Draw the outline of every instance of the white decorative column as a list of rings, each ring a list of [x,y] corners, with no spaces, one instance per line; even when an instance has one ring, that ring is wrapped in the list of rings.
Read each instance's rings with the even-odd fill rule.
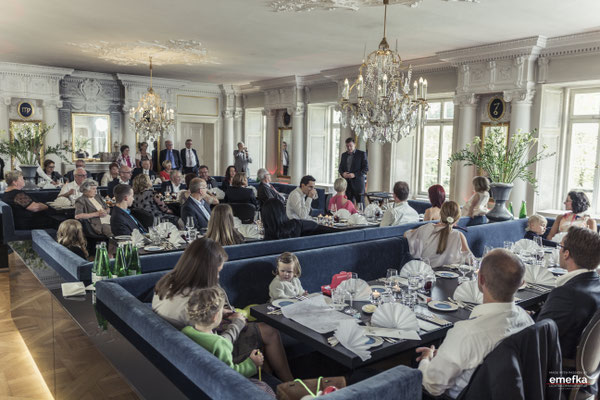
[[[61,144],[61,139],[59,127],[59,116],[58,109],[63,107],[62,101],[46,100],[43,103],[44,122],[49,126],[55,125],[54,126],[47,136],[45,143],[46,146],[55,146]],[[55,161],[57,171],[61,170],[62,159],[54,155],[50,155],[46,157]],[[66,157],[70,159],[70,154],[66,155]]]
[[[277,111],[273,109],[266,109],[262,111],[266,117],[266,150],[265,148],[266,153],[265,157],[267,170],[271,173],[272,177],[277,177],[278,158],[279,150],[277,149],[278,145],[278,136],[276,122]]]
[[[504,100],[511,103],[511,115],[509,136],[511,137],[519,131],[529,132],[531,128],[531,122],[532,102],[535,95],[535,90],[514,90],[504,91]],[[521,206],[522,201],[526,201],[528,192],[528,183],[520,179],[516,179],[514,184],[509,201],[513,202],[513,210],[517,213]],[[531,200],[528,203],[528,214],[532,212],[531,205]]]
[[[292,127],[292,151],[290,163],[291,163],[290,168],[291,183],[295,185],[299,185],[301,179],[304,175],[306,170],[305,165],[305,145],[304,141],[305,135],[304,125],[305,111],[305,105],[302,103],[297,103],[295,107],[291,110],[288,109],[288,113],[292,114],[293,118]]]
[[[477,111],[478,97],[472,93],[467,93],[454,96],[454,103],[458,105],[458,129],[456,137],[456,146],[452,148],[456,151],[462,149],[476,137],[478,133],[477,125]],[[455,163],[452,167],[452,178],[451,199],[457,202],[462,206],[472,193],[471,184],[472,179],[476,172],[473,167],[464,168],[462,164]]]
[[[223,112],[223,118],[224,124],[223,129],[223,133],[222,150],[221,155],[222,159],[221,162],[222,170],[225,171],[228,165],[233,165],[234,161],[233,153],[237,148],[236,143],[234,143],[234,112],[232,109],[228,109]]]
[[[241,141],[244,141],[243,132],[243,111],[240,107],[240,109],[236,109],[234,113],[234,141],[236,144]]]
[[[11,97],[0,97],[0,130],[5,131],[7,138],[9,133],[9,107],[11,103]]]
[[[368,158],[369,170],[367,176],[367,186],[366,191],[379,191],[384,190],[383,183],[384,166],[383,151],[383,144],[376,142],[367,142],[366,144],[368,152]]]

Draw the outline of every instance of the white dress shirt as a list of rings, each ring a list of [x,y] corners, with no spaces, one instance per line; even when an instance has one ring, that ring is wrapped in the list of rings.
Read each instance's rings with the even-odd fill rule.
[[[407,201],[402,201],[404,202],[394,203],[393,207],[388,208],[385,212],[382,219],[380,226],[394,226],[405,223],[414,222],[419,222],[419,216],[417,212],[409,205]]]
[[[562,286],[563,285],[576,276],[585,273],[592,271],[584,268],[579,268],[575,270],[574,270],[563,275],[558,277],[556,281],[556,287]]]
[[[296,187],[289,195],[286,205],[286,214],[289,219],[310,219],[311,204],[313,200],[318,198],[318,194],[314,199],[310,197],[305,195],[299,187]]]
[[[457,322],[448,332],[436,355],[431,360],[423,359],[419,364],[419,369],[423,374],[423,387],[431,394],[438,396],[448,390],[447,394],[453,398],[457,397],[468,384],[473,373],[483,360],[497,345],[501,340],[533,324],[533,320],[524,309],[512,303],[487,303],[474,307],[469,319]]]
[[[74,203],[82,194],[79,190],[79,185],[74,181],[72,181],[62,186],[59,196],[63,195],[70,191],[72,189],[74,189],[74,194],[73,194],[68,197],[71,202]]]
[[[186,154],[187,154],[186,158],[187,162],[186,167],[194,167],[196,164],[196,158],[194,152],[193,153],[192,149],[187,149],[186,147]]]

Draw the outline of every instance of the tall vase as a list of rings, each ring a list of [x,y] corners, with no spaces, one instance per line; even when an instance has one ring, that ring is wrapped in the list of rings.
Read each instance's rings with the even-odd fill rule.
[[[39,166],[35,165],[19,165],[22,172],[25,183],[24,190],[39,190],[39,189],[35,182],[37,167]]]
[[[511,220],[515,217],[506,209],[505,205],[509,198],[513,185],[512,183],[492,183],[490,189],[490,193],[495,202],[494,208],[487,213],[486,217],[492,221],[502,221]]]

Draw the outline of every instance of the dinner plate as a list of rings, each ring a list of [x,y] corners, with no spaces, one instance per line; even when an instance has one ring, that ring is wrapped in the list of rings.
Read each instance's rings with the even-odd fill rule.
[[[367,314],[371,314],[375,312],[377,308],[377,306],[373,304],[366,304],[362,306],[362,311]]]
[[[129,240],[131,239],[131,235],[119,235],[114,237],[115,240]]]
[[[435,274],[437,277],[444,278],[452,279],[453,278],[458,278],[460,275],[458,273],[450,271],[436,271]]]
[[[346,223],[339,222],[341,223],[334,223],[334,227],[346,227],[349,225]]]
[[[457,305],[446,301],[442,301],[432,300],[427,304],[429,308],[439,311],[454,311],[458,309]]]
[[[383,340],[381,337],[373,336],[367,336],[368,340],[369,339],[365,344],[369,346],[368,348],[371,348],[379,346],[383,344]]]
[[[385,292],[386,289],[384,285],[370,285],[372,291],[376,291],[375,290],[381,293]]]
[[[549,271],[554,274],[559,275],[563,275],[567,273],[567,270],[562,268],[548,268]]]
[[[164,248],[160,246],[150,245],[149,246],[145,246],[144,249],[146,251],[154,252],[155,251],[162,251],[163,249]]]
[[[296,299],[277,299],[272,302],[272,305],[276,307],[281,307],[279,308],[298,302],[298,300]]]

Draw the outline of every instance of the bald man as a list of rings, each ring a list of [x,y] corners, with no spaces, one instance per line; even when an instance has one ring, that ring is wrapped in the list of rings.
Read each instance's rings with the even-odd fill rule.
[[[58,197],[63,197],[67,198],[74,204],[75,200],[81,196],[81,191],[80,193],[79,188],[83,181],[87,178],[87,174],[85,169],[80,167],[75,169],[73,175],[74,181],[70,182],[66,184],[62,187]]]

